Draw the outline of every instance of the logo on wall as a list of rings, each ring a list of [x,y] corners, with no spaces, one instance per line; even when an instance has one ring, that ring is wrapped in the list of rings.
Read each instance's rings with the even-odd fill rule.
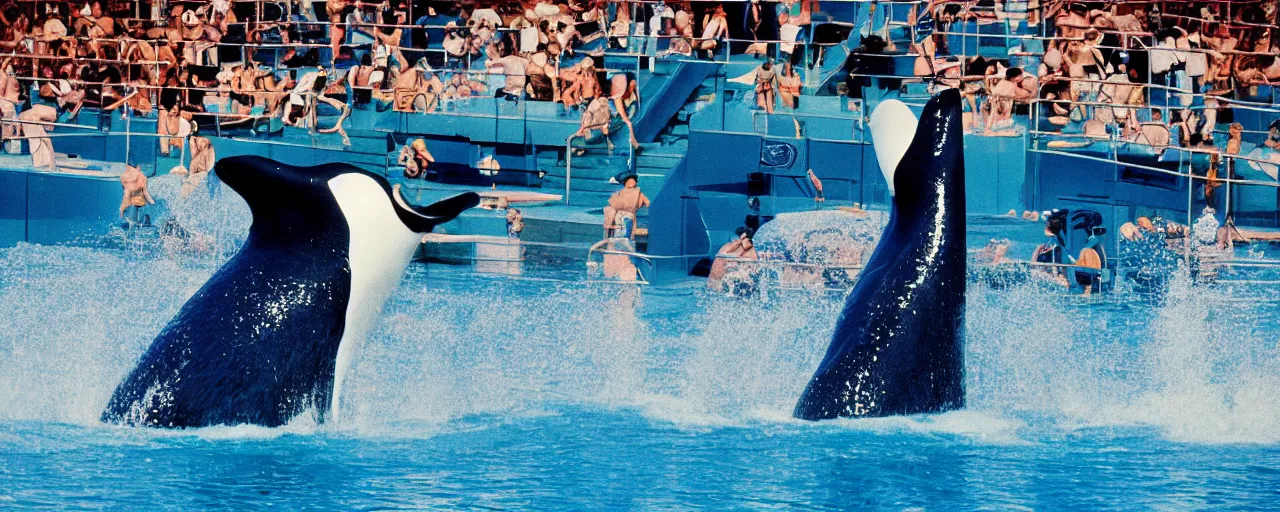
[[[761,165],[768,167],[790,167],[795,163],[797,156],[797,150],[795,146],[785,142],[764,140],[762,145],[760,161]]]

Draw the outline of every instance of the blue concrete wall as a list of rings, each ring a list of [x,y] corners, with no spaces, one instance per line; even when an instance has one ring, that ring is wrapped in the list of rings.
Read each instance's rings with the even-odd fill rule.
[[[1181,177],[1164,175],[1131,167],[1122,163],[1108,163],[1064,155],[1032,153],[1029,159],[1029,169],[1039,177],[1035,182],[1036,203],[1033,208],[1040,210],[1059,208],[1075,209],[1084,204],[1099,205],[1098,209],[1113,207],[1122,217],[1116,219],[1108,218],[1108,224],[1118,225],[1140,215],[1150,216],[1161,215],[1176,219],[1185,219],[1188,199],[1187,179]]]
[[[1022,137],[989,137],[974,135],[965,135],[966,202],[969,213],[995,215],[1015,210],[1020,213],[1027,208],[1028,202],[1024,189],[1027,180],[1026,151],[1026,140]]]
[[[46,244],[66,243],[80,238],[101,236],[109,225],[117,220],[122,192],[118,179],[67,175],[0,169],[0,246],[11,246],[19,242]]]

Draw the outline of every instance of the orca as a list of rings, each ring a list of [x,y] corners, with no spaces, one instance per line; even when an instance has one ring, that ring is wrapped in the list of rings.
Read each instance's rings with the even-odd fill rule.
[[[966,214],[961,99],[957,89],[946,90],[929,99],[919,120],[898,100],[883,101],[871,115],[872,140],[892,196],[889,223],[847,300],[824,358],[804,390],[792,414],[799,419],[818,420],[840,417],[873,417],[940,412],[964,407],[963,354],[966,269]]]
[[[254,155],[223,158],[214,166],[217,177],[246,200],[254,218],[243,246],[195,293],[161,331],[132,370],[116,388],[100,418],[103,422],[137,426],[179,428],[243,424],[279,427],[305,411],[313,411],[319,422],[337,414],[344,380],[364,338],[402,276],[424,234],[479,203],[475,193],[460,194],[424,207],[412,207],[385,178],[343,163],[299,168]]]

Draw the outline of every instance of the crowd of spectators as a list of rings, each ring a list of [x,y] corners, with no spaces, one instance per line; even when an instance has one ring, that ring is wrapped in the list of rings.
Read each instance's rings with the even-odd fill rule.
[[[1020,135],[1026,128],[1068,135],[1054,145],[1061,147],[1087,145],[1090,139],[1113,139],[1152,146],[1157,152],[1171,146],[1200,150],[1223,145],[1222,133],[1231,123],[1232,106],[1244,102],[1272,104],[1271,85],[1280,79],[1280,61],[1276,58],[1278,42],[1272,36],[1276,26],[1277,6],[1275,1],[1213,2],[1081,2],[1053,0],[1034,2],[984,1],[955,2],[935,0],[929,4],[936,28],[912,47],[917,56],[913,74],[962,89],[966,99],[966,127],[975,132],[990,135]],[[1010,27],[1009,58],[956,55],[948,51],[949,35],[965,30],[957,24],[974,22],[991,24],[1004,23]],[[1013,123],[1017,114],[1025,114],[1026,123]]]
[[[458,101],[480,96],[560,103],[562,113],[580,117],[578,137],[589,138],[623,125],[636,145],[631,123],[640,101],[634,70],[606,70],[604,52],[719,60],[746,53],[765,60],[750,76],[756,107],[767,112],[800,106],[807,74],[823,64],[827,38],[855,46],[845,70],[889,72],[856,65],[861,54],[900,51],[894,40],[919,35],[911,47],[916,78],[961,88],[966,98],[966,125],[987,135],[1017,135],[1027,128],[1073,136],[1058,144],[1086,144],[1089,139],[1125,140],[1155,147],[1211,148],[1219,145],[1235,103],[1272,101],[1271,84],[1280,79],[1280,65],[1272,35],[1278,14],[1275,1],[1209,2],[933,1],[899,6],[911,11],[909,31],[891,33],[868,2],[873,21],[835,20],[814,0],[763,2],[580,0],[385,0],[366,2],[351,0],[54,1],[0,0],[0,115],[7,119],[48,122],[75,118],[83,107],[155,117],[162,154],[181,147],[197,126],[214,119],[222,126],[290,125],[346,135],[342,124],[353,107],[418,113],[445,110]],[[1006,23],[1012,35],[1005,58],[964,55],[948,49],[959,23]],[[46,141],[35,127],[3,124],[3,134]],[[318,127],[320,112],[338,116],[331,127]],[[866,81],[848,80],[850,96]]]
[[[57,121],[74,120],[83,107],[155,117],[164,155],[192,133],[191,125],[213,120],[227,127],[268,122],[317,129],[317,108],[326,105],[344,116],[351,107],[426,113],[448,107],[454,101],[480,96],[560,103],[566,114],[585,111],[600,97],[609,108],[608,118],[629,128],[639,100],[635,72],[604,69],[605,51],[680,58],[725,58],[733,36],[748,44],[737,51],[796,60],[798,44],[778,44],[770,38],[802,42],[818,0],[788,0],[762,5],[758,0],[734,6],[732,17],[722,3],[690,1],[648,2],[617,0],[465,0],[457,3],[428,0],[328,0],[202,0],[198,1],[132,0],[4,0],[0,2],[0,70],[0,115],[12,119],[40,104],[55,109]],[[802,81],[792,65],[786,65],[763,86],[760,106],[771,111],[775,103],[797,105]],[[324,132],[344,133],[341,118]],[[22,127],[10,123],[4,133],[13,138]],[[603,116],[596,115],[588,130],[599,130]],[[27,117],[48,118],[44,111]]]

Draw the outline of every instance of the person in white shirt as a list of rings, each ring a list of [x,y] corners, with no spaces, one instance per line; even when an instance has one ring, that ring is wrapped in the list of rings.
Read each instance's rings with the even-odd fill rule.
[[[1158,34],[1159,43],[1153,48],[1149,50],[1149,64],[1153,84],[1161,86],[1177,86],[1174,72],[1185,71],[1185,53],[1177,50],[1176,39],[1181,32],[1173,29],[1165,29]],[[1152,104],[1164,104],[1165,100],[1160,98],[1168,98],[1169,93],[1166,89],[1154,88],[1152,92]]]

